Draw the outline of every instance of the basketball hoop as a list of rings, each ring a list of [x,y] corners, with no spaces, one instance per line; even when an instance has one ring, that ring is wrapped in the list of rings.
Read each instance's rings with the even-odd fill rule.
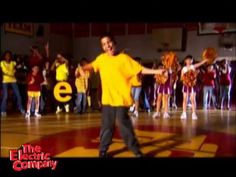
[[[226,28],[225,25],[221,25],[217,26],[217,25],[214,27],[214,31],[215,29],[219,34],[223,34]]]

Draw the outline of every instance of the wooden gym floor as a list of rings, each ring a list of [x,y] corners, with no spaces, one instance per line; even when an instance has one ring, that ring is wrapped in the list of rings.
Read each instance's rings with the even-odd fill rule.
[[[171,110],[171,119],[162,119],[164,118],[153,119],[152,114],[141,112],[138,118],[131,118],[142,150],[146,156],[155,157],[236,157],[236,110],[211,110],[205,111],[201,110],[197,110],[198,120],[191,120],[191,113],[189,109],[187,120],[180,120],[181,109],[177,110]],[[41,145],[43,152],[49,152],[54,157],[98,157],[99,135],[101,113],[97,112],[92,112],[81,115],[61,113],[60,115],[52,114],[46,115],[39,119],[33,117],[29,120],[27,120],[19,114],[11,114],[4,118],[1,118],[1,157],[9,157],[9,149],[18,149],[23,144],[28,143],[34,145]],[[114,157],[133,157],[133,153],[126,149],[121,138],[120,138],[118,129],[116,129],[109,151],[110,155]]]

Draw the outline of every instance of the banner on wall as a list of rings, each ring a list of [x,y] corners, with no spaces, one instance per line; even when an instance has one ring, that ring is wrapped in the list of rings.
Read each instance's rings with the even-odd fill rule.
[[[21,35],[29,36],[32,37],[34,33],[34,28],[33,23],[5,23],[4,26],[4,31],[6,32],[15,33]]]

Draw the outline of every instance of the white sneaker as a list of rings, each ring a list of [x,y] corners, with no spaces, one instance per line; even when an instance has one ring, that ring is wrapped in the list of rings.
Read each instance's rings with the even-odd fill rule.
[[[182,112],[181,117],[179,118],[184,119],[188,118],[187,117],[187,116],[186,112]]]
[[[155,112],[152,117],[153,118],[160,117],[161,116],[160,112]]]
[[[61,110],[59,106],[58,105],[56,112],[57,115],[58,113],[62,112],[62,108]]]
[[[170,116],[166,111],[163,115],[164,120],[165,119],[170,118]]]
[[[5,112],[1,112],[1,116],[4,117],[8,116],[7,115],[7,113]]]
[[[173,107],[175,109],[177,109],[178,108],[176,104],[174,104]]]
[[[138,111],[134,111],[133,116],[137,118],[138,116]]]
[[[27,112],[25,115],[25,118],[28,119],[30,118],[30,113]]]
[[[41,116],[42,115],[37,112],[35,112],[35,117],[40,118]]]
[[[192,104],[190,102],[187,106],[189,109],[192,108]]]
[[[129,110],[130,112],[134,112],[135,106],[136,105],[132,105]]]
[[[193,120],[197,120],[198,118],[195,112],[192,113],[192,118]]]
[[[65,104],[65,109],[66,113],[69,113],[69,104],[67,104],[66,106]]]

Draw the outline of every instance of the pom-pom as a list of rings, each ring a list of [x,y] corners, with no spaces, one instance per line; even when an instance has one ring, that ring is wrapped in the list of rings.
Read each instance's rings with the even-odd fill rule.
[[[191,87],[192,87],[196,85],[197,77],[197,72],[194,70],[190,70],[188,71],[184,74],[182,78],[183,82],[183,84],[188,86]]]
[[[162,74],[157,74],[153,77],[155,78],[157,83],[160,84],[165,84],[168,79],[168,74],[166,73]]]
[[[161,58],[163,66],[167,69],[177,70],[178,68],[178,61],[177,56],[175,52],[167,52],[163,54]]]
[[[202,59],[204,60],[207,59],[207,64],[211,64],[214,63],[214,62],[217,57],[217,53],[215,49],[213,48],[207,48],[203,51],[202,55]]]

